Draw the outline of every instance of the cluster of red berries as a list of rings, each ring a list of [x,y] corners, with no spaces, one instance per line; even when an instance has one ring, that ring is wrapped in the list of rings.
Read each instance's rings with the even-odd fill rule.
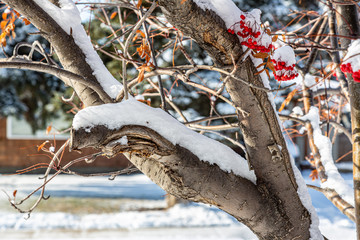
[[[245,41],[246,42],[241,42],[241,45],[247,46],[247,47],[257,51],[264,52],[270,52],[272,48],[272,44],[271,44],[267,47],[260,45],[257,44],[257,41],[248,41],[253,39],[249,38],[247,42]]]
[[[347,72],[352,74],[353,78],[355,82],[360,82],[360,70],[359,70],[355,72],[354,72],[352,68],[351,63],[345,63],[340,66],[341,71],[345,73]]]
[[[273,62],[275,70],[274,75],[275,79],[279,81],[286,81],[291,80],[298,76],[299,74],[296,72],[295,68],[295,64],[294,64],[287,66],[286,67],[286,62],[281,61],[277,61],[273,59],[271,61]]]
[[[240,20],[239,24],[240,26],[241,32],[237,32],[237,34],[243,38],[247,38],[247,37],[251,36],[255,38],[257,38],[259,37],[261,33],[258,31],[254,32],[252,28],[247,26],[246,26],[244,21],[246,17],[243,15],[242,15],[239,17],[243,20]]]
[[[243,45],[251,49],[262,52],[270,52],[272,48],[272,44],[271,44],[267,47],[260,45],[256,39],[258,39],[261,34],[260,31],[254,31],[249,25],[248,27],[249,24],[244,21],[246,19],[245,15],[241,15],[240,17],[241,19],[239,23],[238,23],[240,27],[240,31],[236,32],[237,35],[244,39],[241,43],[241,45]],[[232,34],[236,34],[234,30],[230,28],[229,30],[228,28],[228,32]]]

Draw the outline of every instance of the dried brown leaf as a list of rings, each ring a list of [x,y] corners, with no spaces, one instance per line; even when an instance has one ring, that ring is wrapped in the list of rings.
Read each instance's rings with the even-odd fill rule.
[[[146,69],[142,68],[141,69],[138,76],[137,82],[139,83],[143,81],[144,77],[145,70]]]
[[[280,113],[284,108],[285,106],[289,104],[292,99],[297,92],[299,90],[295,89],[293,91],[289,93],[287,97],[282,104],[279,110]]]
[[[110,19],[114,19],[117,15],[117,12],[116,11],[112,13],[110,17]]]
[[[268,57],[270,55],[267,53],[263,52],[259,52],[253,55],[255,58],[259,58],[263,59]]]
[[[138,0],[138,4],[135,6],[139,9],[142,4],[142,0]]]

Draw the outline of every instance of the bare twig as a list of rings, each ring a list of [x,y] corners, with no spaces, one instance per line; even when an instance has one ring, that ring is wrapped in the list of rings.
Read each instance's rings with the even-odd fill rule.
[[[239,124],[237,123],[233,123],[231,124],[217,125],[213,125],[207,126],[196,124],[184,124],[190,128],[197,130],[203,130],[216,131],[220,131],[233,129],[237,129],[239,126]]]
[[[332,121],[327,122],[331,125],[340,132],[344,133],[346,137],[347,137],[351,144],[352,140],[352,136],[350,132],[349,132],[347,128],[346,128],[340,124],[336,122]],[[326,122],[326,123],[321,124],[321,128],[322,127],[328,123]]]
[[[147,40],[148,44],[150,48],[151,53],[151,57],[155,67],[156,69],[158,66],[157,61],[155,55],[155,53],[152,42],[150,40],[147,26],[146,22],[143,22],[142,24],[145,32],[145,36]],[[161,108],[165,111],[167,112],[165,97],[164,93],[164,89],[161,77],[161,75],[157,75],[158,82],[159,86],[161,103]],[[142,6],[140,6],[140,16],[144,19]],[[155,0],[153,4],[157,3],[156,2]]]
[[[45,187],[48,183],[58,175],[71,166],[76,163],[83,161],[88,158],[101,155],[103,153],[99,152],[101,153],[97,153],[82,157],[71,161],[52,175],[50,178],[44,180],[44,183],[18,202],[13,201],[9,196],[7,193],[9,200],[9,201],[11,205],[12,206],[21,213],[28,213],[28,217],[30,217],[31,212],[34,210],[43,199],[45,200],[49,198],[50,197],[44,197]],[[42,190],[40,195],[36,202],[29,209],[25,210],[22,209],[18,207],[20,205],[26,201],[28,199],[34,194],[40,190],[41,189]]]
[[[128,50],[130,43],[132,40],[137,31],[146,19],[153,12],[157,5],[158,4],[154,1],[150,8],[148,10],[144,15],[136,24],[131,32],[127,38],[124,49],[124,55],[125,57],[129,57],[128,54]],[[125,99],[128,99],[128,95],[127,78],[127,70],[126,66],[127,62],[124,60],[123,59],[122,67],[122,71],[123,71],[122,75],[123,79],[123,87],[125,95]]]

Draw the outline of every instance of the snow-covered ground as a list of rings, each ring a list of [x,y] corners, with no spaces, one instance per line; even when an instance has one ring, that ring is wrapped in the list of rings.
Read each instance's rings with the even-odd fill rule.
[[[257,239],[246,227],[227,214],[213,207],[199,204],[178,205],[168,210],[135,211],[134,209],[146,208],[151,209],[161,208],[165,206],[164,197],[166,193],[144,176],[137,174],[128,176],[118,176],[113,182],[101,177],[87,178],[62,175],[55,178],[48,186],[48,192],[53,198],[48,200],[50,207],[52,202],[56,198],[66,202],[68,198],[61,197],[90,198],[104,198],[104,204],[108,204],[108,199],[121,199],[125,198],[130,200],[121,202],[117,211],[100,213],[82,213],[41,211],[35,211],[27,221],[24,216],[6,207],[7,198],[5,194],[0,194],[0,231],[1,239],[70,239],[171,239],[233,239],[244,240]],[[355,240],[355,225],[343,215],[321,194],[313,190],[309,190],[320,219],[320,227],[323,234],[330,239]],[[17,198],[34,189],[40,182],[35,175],[9,176],[0,175],[0,188],[10,193],[14,190],[18,190]],[[308,183],[315,184],[307,177],[311,171],[304,171],[303,175]],[[352,186],[351,174],[344,174],[345,180]]]

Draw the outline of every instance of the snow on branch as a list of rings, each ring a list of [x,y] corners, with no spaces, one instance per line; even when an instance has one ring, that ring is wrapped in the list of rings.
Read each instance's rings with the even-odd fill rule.
[[[73,127],[74,130],[85,129],[85,131],[90,133],[97,126],[104,126],[108,129],[120,129],[126,126],[143,126],[151,129],[163,137],[174,145],[178,145],[189,150],[201,160],[209,163],[218,165],[223,171],[232,172],[237,175],[245,178],[255,183],[256,179],[254,172],[249,170],[247,161],[227,146],[191,130],[182,124],[162,110],[153,108],[133,99],[129,99],[120,103],[106,104],[99,106],[87,107],[74,116]]]
[[[65,32],[73,37],[75,42],[81,49],[86,57],[86,61],[89,65],[93,71],[93,74],[110,97],[115,99],[117,95],[121,90],[122,86],[111,74],[104,65],[100,58],[94,49],[91,42],[84,29],[81,23],[80,13],[79,12],[72,0],[59,0],[60,8],[56,6],[47,0],[34,0],[45,12],[54,19],[57,23]]]
[[[320,126],[320,121],[319,112],[318,108],[312,106],[307,114],[300,118],[305,121],[310,121],[313,129],[313,133],[314,139],[315,144],[319,150],[321,161],[325,169],[325,172],[328,178],[325,182],[321,183],[321,187],[324,188],[334,189],[343,199],[352,205],[354,205],[354,201],[353,190],[350,186],[348,186],[338,171],[337,167],[335,166],[334,161],[332,155],[332,146],[331,142],[329,138],[323,135]]]
[[[310,213],[311,215],[311,225],[309,230],[310,230],[311,239],[309,240],[323,239],[323,237],[320,231],[319,230],[319,219],[317,215],[316,211],[314,207],[304,179],[301,174],[300,170],[296,167],[294,159],[291,156],[291,162],[298,187],[297,192],[302,203]]]

